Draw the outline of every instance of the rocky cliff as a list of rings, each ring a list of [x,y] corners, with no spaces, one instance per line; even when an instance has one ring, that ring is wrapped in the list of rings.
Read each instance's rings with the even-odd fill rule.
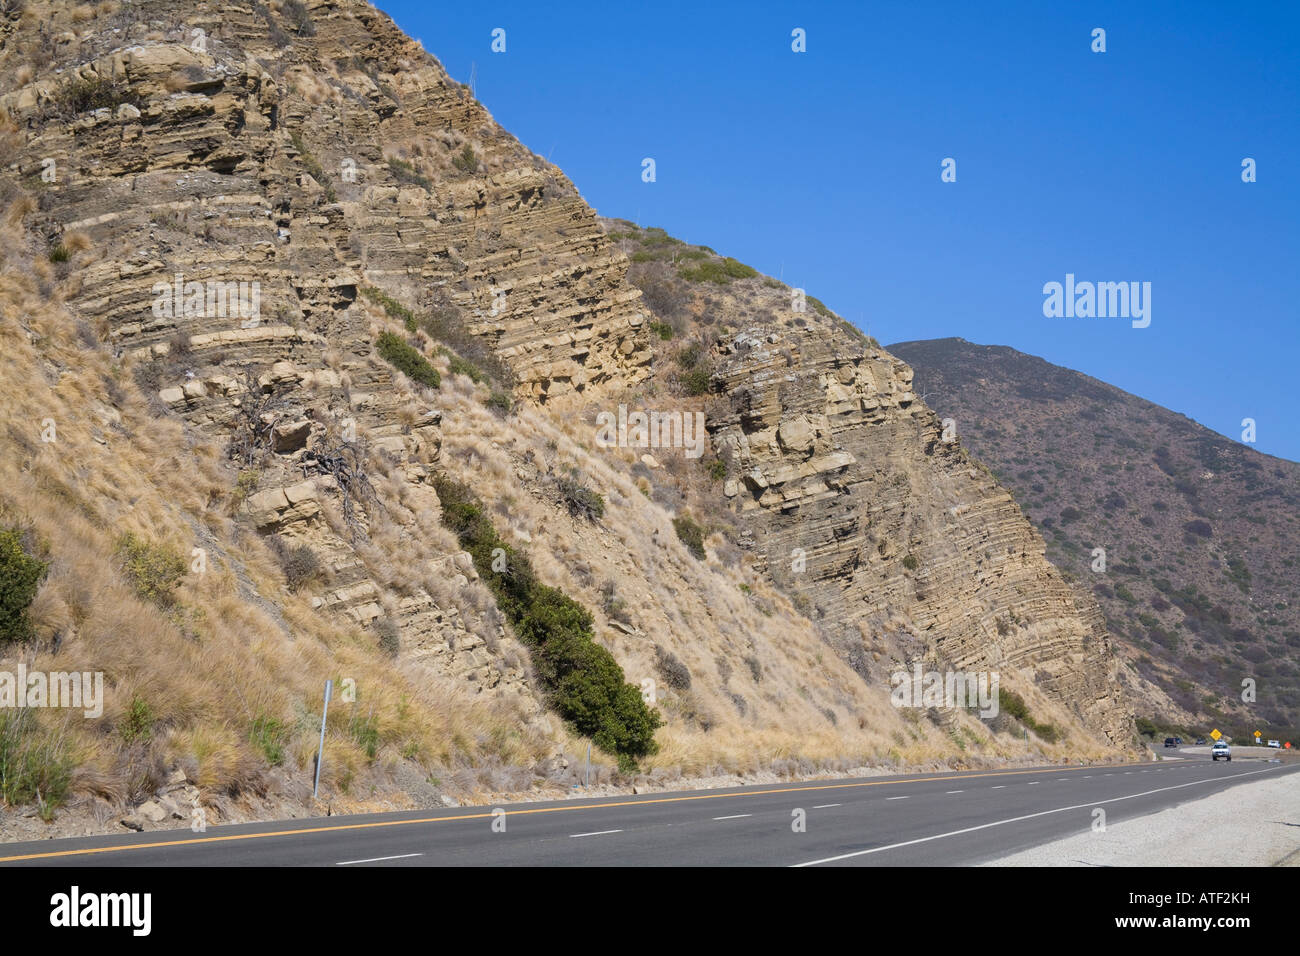
[[[0,655],[108,672],[107,712],[88,722],[0,730],[59,749],[65,787],[107,814],[181,781],[216,815],[264,812],[247,801],[279,797],[301,806],[322,679],[357,677],[358,695],[331,718],[324,783],[332,798],[360,805],[362,789],[410,801],[571,784],[582,739],[562,721],[475,562],[447,527],[434,481],[440,474],[472,488],[496,534],[528,555],[538,578],[590,611],[595,639],[665,717],[655,775],[1112,756],[1129,741],[1100,618],[1065,590],[1011,499],[957,447],[939,441],[935,417],[912,396],[907,368],[836,322],[763,318],[789,292],[749,276],[718,306],[744,319],[720,336],[687,304],[710,369],[707,399],[679,389],[680,360],[649,327],[672,310],[628,275],[629,259],[563,175],[500,129],[477,101],[385,16],[359,0],[233,4],[156,2],[7,5],[0,31],[0,198],[6,431],[15,451],[0,461],[0,516],[50,568],[32,610],[33,638]],[[998,669],[1054,734],[1030,738],[1014,723],[987,724],[956,710],[927,715],[888,706],[889,668],[922,660],[946,667]],[[655,397],[677,411],[707,403],[717,484],[672,455],[603,446],[586,412]],[[690,502],[720,519],[699,528],[684,520]]]
[[[668,243],[627,223],[608,222],[607,226],[640,262],[632,277],[647,288],[647,305],[710,351],[711,388],[723,398],[710,406],[710,432],[728,471],[724,493],[739,518],[739,539],[780,586],[806,601],[844,659],[868,680],[881,681],[897,665],[922,658],[940,668],[1022,670],[1088,724],[1118,742],[1131,735],[1131,721],[1116,685],[1116,663],[1100,610],[1092,598],[1076,594],[1044,556],[1045,544],[1008,493],[912,391],[912,370],[817,301],[738,265],[703,270],[706,282],[691,281],[718,256],[698,247]]]

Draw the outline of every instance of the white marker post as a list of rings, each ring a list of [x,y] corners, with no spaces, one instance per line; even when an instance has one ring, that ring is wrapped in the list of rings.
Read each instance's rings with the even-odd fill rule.
[[[313,793],[313,799],[317,798],[321,765],[323,761],[323,749],[326,726],[326,722],[328,707],[332,694],[332,680],[328,678],[325,687],[319,748],[317,757]]]

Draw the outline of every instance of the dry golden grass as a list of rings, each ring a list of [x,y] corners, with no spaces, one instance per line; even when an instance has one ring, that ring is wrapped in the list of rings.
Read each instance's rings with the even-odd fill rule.
[[[0,520],[29,528],[46,553],[50,569],[30,612],[38,637],[24,651],[31,669],[100,671],[105,679],[105,707],[99,719],[64,713],[42,714],[41,734],[62,739],[79,764],[75,796],[121,802],[140,798],[161,781],[159,768],[185,767],[213,799],[266,793],[280,774],[300,783],[310,776],[323,680],[355,680],[357,703],[331,709],[324,778],[328,790],[388,786],[395,765],[413,760],[430,769],[501,760],[532,763],[554,752],[557,741],[531,727],[513,697],[469,696],[461,685],[377,653],[372,639],[339,619],[312,611],[308,598],[286,592],[278,566],[261,539],[207,506],[230,498],[235,478],[216,441],[194,440],[177,420],[152,418],[144,400],[106,351],[88,350],[76,339],[74,320],[56,303],[43,300],[20,253],[24,201],[11,205],[0,244],[0,354],[5,354],[6,382],[0,393],[0,417],[7,431],[6,454],[0,457]],[[207,572],[186,574],[170,608],[139,598],[113,554],[117,538],[126,530],[187,558],[196,546],[207,551]],[[283,726],[284,765],[274,773],[250,734],[255,719],[271,716]],[[127,741],[128,714],[138,698],[153,719],[144,740]],[[425,573],[394,559],[391,552],[378,555],[392,566],[393,585],[405,587]],[[439,549],[452,544],[433,519],[422,514],[416,527]],[[378,541],[400,549],[403,540],[396,524],[380,522]],[[379,736],[373,760],[356,721],[372,719]],[[115,408],[103,389],[105,378],[116,378],[127,397]],[[0,648],[8,667],[19,648]],[[40,440],[50,422],[56,441]],[[385,486],[398,505],[402,488]]]

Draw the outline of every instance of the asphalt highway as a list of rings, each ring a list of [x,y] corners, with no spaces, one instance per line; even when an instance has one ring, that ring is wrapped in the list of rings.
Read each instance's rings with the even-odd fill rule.
[[[975,771],[810,781],[719,790],[690,791],[312,819],[208,828],[203,834],[184,829],[0,845],[0,867],[45,866],[329,866],[854,866],[971,865],[1091,829],[1096,807],[1105,810],[1107,824],[1141,816],[1241,784],[1300,771],[1300,763],[1272,763],[1260,758],[1214,763],[1206,755],[1170,752],[1171,759],[1134,765]]]

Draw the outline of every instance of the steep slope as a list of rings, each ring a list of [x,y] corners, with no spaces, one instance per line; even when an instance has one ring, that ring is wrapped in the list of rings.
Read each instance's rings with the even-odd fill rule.
[[[827,579],[825,620],[814,622],[746,556],[682,543],[674,480],[650,489],[639,453],[603,447],[578,410],[656,383],[647,313],[624,258],[563,174],[523,147],[389,19],[358,0],[237,5],[157,1],[91,6],[11,4],[0,27],[0,287],[5,455],[0,457],[0,518],[49,569],[30,611],[32,636],[0,647],[0,667],[103,672],[105,712],[0,713],[0,750],[32,771],[3,794],[6,804],[82,805],[106,825],[152,796],[178,821],[198,807],[216,819],[321,810],[309,800],[322,683],[329,677],[348,693],[331,706],[321,787],[334,808],[571,787],[587,740],[562,715],[543,671],[554,663],[500,611],[500,585],[513,571],[484,568],[451,531],[435,484],[453,479],[478,496],[481,519],[529,561],[539,581],[590,613],[591,660],[611,658],[663,716],[658,753],[638,768],[657,780],[699,774],[1114,756],[1125,735],[1100,669],[1082,648],[1082,619],[1048,597],[1037,651],[1007,655],[1006,681],[1052,734],[1029,736],[1015,720],[891,708],[884,668],[854,667],[826,648],[846,627]],[[946,635],[968,612],[930,595]],[[925,468],[904,425],[894,436],[911,468]],[[596,779],[612,780],[614,756],[596,751]],[[128,824],[153,826],[156,806]],[[736,365],[736,381],[765,372]]]
[[[991,465],[1047,539],[1049,558],[1098,599],[1123,655],[1140,676],[1130,686],[1147,719],[1203,729],[1214,723],[1240,739],[1258,728],[1269,736],[1300,734],[1300,613],[1295,588],[1300,561],[1300,464],[1263,455],[1244,443],[1231,441],[1178,414],[1092,378],[1002,346],[981,346],[957,338],[891,345],[916,371],[916,385],[941,416],[951,417],[973,452]],[[1258,699],[1244,703],[1242,681],[1254,679]],[[1094,570],[1094,548],[1105,548],[1105,572]]]
[[[775,582],[810,612],[840,656],[869,682],[884,681],[893,670],[919,660],[942,669],[1018,672],[1073,711],[1084,724],[1120,743],[1132,728],[1115,686],[1115,663],[1100,612],[1091,597],[1075,593],[1043,556],[1044,545],[1005,489],[956,442],[945,441],[938,417],[913,393],[911,369],[817,301],[716,253],[619,220],[605,225],[632,259],[630,279],[644,290],[660,349],[676,360],[656,363],[658,387],[670,393],[708,393],[707,416],[735,540]],[[650,393],[642,404],[667,401]]]

